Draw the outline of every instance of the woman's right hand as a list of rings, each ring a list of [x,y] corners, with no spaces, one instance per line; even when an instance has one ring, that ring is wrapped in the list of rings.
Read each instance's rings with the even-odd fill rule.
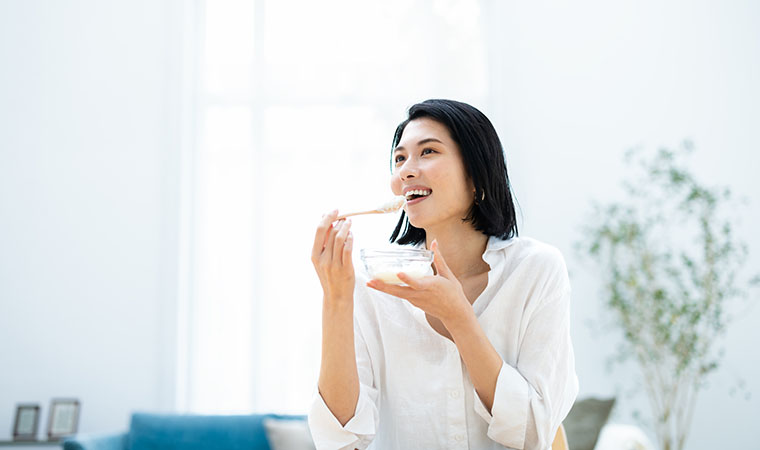
[[[334,223],[339,211],[335,210],[323,216],[316,231],[311,259],[320,280],[324,294],[324,301],[329,302],[352,302],[355,279],[352,257],[353,236],[350,230],[351,224],[350,219],[342,220]]]

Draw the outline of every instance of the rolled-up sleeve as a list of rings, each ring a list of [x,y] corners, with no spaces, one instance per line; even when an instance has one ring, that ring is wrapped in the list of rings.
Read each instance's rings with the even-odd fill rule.
[[[377,429],[379,416],[377,407],[378,391],[375,386],[371,362],[367,346],[360,329],[355,323],[354,328],[356,359],[360,385],[360,390],[354,415],[346,424],[342,425],[329,409],[317,388],[308,416],[309,427],[317,450],[358,449],[362,450],[367,448],[374,438]]]
[[[557,429],[566,416],[575,401],[578,391],[578,380],[576,375],[574,355],[571,341],[569,320],[570,286],[566,286],[540,304],[530,317],[522,339],[516,367],[504,362],[498,376],[491,413],[487,409],[476,394],[474,405],[476,411],[488,424],[487,436],[491,439],[510,448],[543,450],[549,448]]]

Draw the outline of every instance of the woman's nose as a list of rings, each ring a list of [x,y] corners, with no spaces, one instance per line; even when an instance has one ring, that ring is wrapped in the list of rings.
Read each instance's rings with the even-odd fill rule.
[[[416,164],[412,160],[407,160],[400,168],[398,173],[399,177],[403,180],[416,177],[418,173],[418,168]]]

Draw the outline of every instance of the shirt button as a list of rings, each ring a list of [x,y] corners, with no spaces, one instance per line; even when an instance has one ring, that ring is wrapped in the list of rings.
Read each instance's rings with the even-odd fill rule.
[[[459,434],[458,433],[455,437],[456,442],[457,441],[461,441],[460,442],[464,439],[463,435]]]
[[[459,391],[458,390],[454,390],[450,391],[451,398],[457,398],[459,395]]]

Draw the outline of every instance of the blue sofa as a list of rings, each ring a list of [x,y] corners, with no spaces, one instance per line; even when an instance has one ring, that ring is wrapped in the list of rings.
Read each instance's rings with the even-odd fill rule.
[[[121,433],[103,434],[81,434],[64,439],[63,450],[233,450],[270,450],[263,422],[265,418],[286,419],[300,419],[305,420],[305,416],[277,415],[272,414],[250,415],[191,415],[134,413],[131,418],[129,430]]]

